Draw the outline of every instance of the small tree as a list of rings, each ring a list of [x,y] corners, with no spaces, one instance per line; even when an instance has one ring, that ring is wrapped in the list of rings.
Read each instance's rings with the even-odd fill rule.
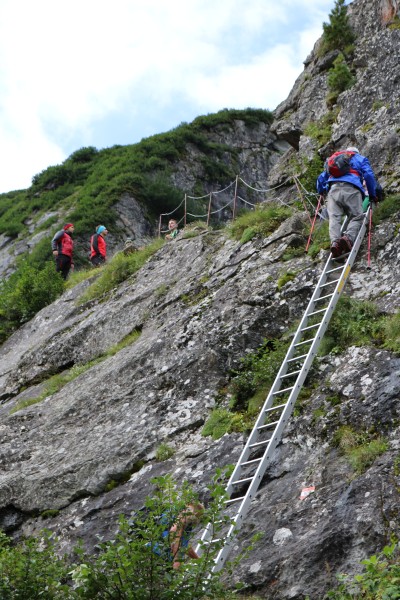
[[[323,38],[320,50],[320,54],[323,55],[332,50],[338,49],[343,51],[354,43],[355,37],[353,30],[348,20],[347,11],[347,7],[345,4],[345,0],[336,0],[335,5],[329,16],[330,22],[328,23],[323,23]]]
[[[0,530],[0,599],[5,600],[31,600],[38,598],[45,600],[66,600],[70,598],[70,589],[66,584],[68,571],[67,564],[55,554],[53,543],[48,532],[43,532],[41,539],[30,539],[22,541],[18,546],[12,546],[10,539]]]
[[[333,63],[333,67],[329,72],[327,81],[330,92],[327,97],[327,104],[330,106],[335,103],[337,98],[340,93],[353,86],[355,82],[355,79],[350,70],[345,60],[344,56],[341,52]]]
[[[178,489],[169,476],[156,478],[152,481],[157,487],[156,494],[146,499],[144,509],[136,512],[131,519],[120,517],[118,534],[114,540],[99,545],[99,554],[95,557],[80,553],[79,562],[71,572],[75,592],[79,598],[93,599],[162,600],[193,600],[205,598],[226,598],[227,591],[221,580],[221,572],[211,573],[215,557],[223,543],[223,531],[231,524],[231,519],[222,514],[226,497],[221,478],[224,474],[219,470],[209,491],[211,498],[197,526],[199,531],[207,524],[212,524],[215,538],[220,540],[210,544],[201,544],[202,550],[200,558],[196,560],[185,560],[184,551],[180,558],[181,566],[174,569],[171,554],[171,536],[168,531],[189,504],[198,503],[198,496],[187,483]]]

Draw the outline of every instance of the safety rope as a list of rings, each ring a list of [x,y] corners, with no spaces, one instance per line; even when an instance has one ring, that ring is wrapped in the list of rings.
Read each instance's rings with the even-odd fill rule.
[[[273,187],[262,189],[253,186],[243,180],[240,176],[236,176],[235,180],[229,183],[225,188],[200,196],[190,196],[186,194],[180,204],[170,212],[159,214],[159,234],[170,231],[161,229],[162,217],[167,217],[173,214],[177,211],[184,205],[184,215],[177,224],[183,221],[185,227],[187,217],[191,217],[197,219],[207,218],[207,226],[209,223],[210,217],[221,212],[233,204],[232,215],[234,221],[236,214],[236,201],[239,200],[248,206],[255,208],[260,202],[254,203],[249,201],[237,194],[237,189],[239,181],[249,189],[257,193],[266,194],[286,186],[293,182],[295,185],[299,196],[310,221],[312,224],[312,218],[307,204],[314,213],[315,209],[315,201],[318,197],[317,193],[308,191],[297,176],[291,176],[281,183]],[[212,196],[226,192],[233,186],[235,186],[235,197],[223,206],[212,211],[211,208]],[[201,214],[195,214],[187,211],[187,199],[194,200],[203,200],[208,199],[209,203],[207,213]],[[276,200],[284,206],[290,207],[291,205],[278,197]],[[321,219],[324,219],[322,213],[318,212]]]

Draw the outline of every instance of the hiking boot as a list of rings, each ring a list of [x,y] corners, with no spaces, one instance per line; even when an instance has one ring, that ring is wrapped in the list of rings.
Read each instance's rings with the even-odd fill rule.
[[[331,248],[330,248],[333,258],[337,258],[341,255],[342,251],[341,241],[340,239],[332,241]]]
[[[351,251],[353,244],[349,238],[345,235],[344,235],[340,238],[339,242],[341,249],[341,253],[347,253]]]

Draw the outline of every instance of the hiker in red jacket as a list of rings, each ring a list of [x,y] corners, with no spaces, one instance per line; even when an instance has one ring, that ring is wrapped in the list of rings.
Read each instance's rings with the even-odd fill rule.
[[[108,233],[107,229],[102,225],[97,227],[96,233],[92,236],[90,241],[91,249],[91,253],[90,258],[92,265],[96,267],[102,265],[106,260],[106,244],[105,237]]]
[[[74,224],[70,223],[64,225],[63,229],[57,232],[52,239],[52,249],[56,262],[56,271],[61,273],[64,280],[67,278],[70,270],[74,268],[73,259],[73,249],[74,243],[72,237],[74,230]]]

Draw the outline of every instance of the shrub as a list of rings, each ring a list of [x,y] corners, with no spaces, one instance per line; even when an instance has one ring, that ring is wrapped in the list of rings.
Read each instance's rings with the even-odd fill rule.
[[[157,460],[161,462],[167,460],[172,457],[175,453],[175,450],[170,446],[166,443],[163,443],[157,448],[156,453],[156,460]]]
[[[322,43],[319,52],[321,56],[332,50],[338,49],[343,51],[350,47],[351,48],[353,43],[355,40],[355,36],[352,27],[350,26],[347,14],[347,7],[345,4],[345,0],[335,0],[335,5],[329,16],[329,23],[323,23],[323,34]]]
[[[214,529],[214,538],[221,538],[214,543],[206,545],[202,544],[202,554],[198,560],[185,562],[185,568],[173,569],[170,551],[171,536],[162,534],[168,530],[189,503],[198,503],[198,497],[187,483],[178,490],[170,477],[156,478],[152,482],[158,487],[153,497],[146,498],[144,509],[132,514],[131,520],[121,517],[119,523],[119,531],[114,541],[98,544],[98,556],[89,556],[81,551],[79,563],[75,565],[71,573],[75,591],[80,598],[125,598],[133,600],[171,600],[177,598],[184,600],[193,600],[205,598],[225,598],[227,593],[222,581],[220,573],[211,573],[214,559],[222,544],[220,530],[230,523],[230,519],[221,515],[225,498],[219,472],[210,489],[211,500],[200,519],[201,527],[209,522]]]
[[[349,426],[346,425],[339,428],[334,437],[334,444],[338,446],[349,462],[353,469],[357,474],[361,474],[367,470],[373,463],[377,457],[384,453],[388,448],[388,443],[382,436],[374,437],[367,432],[356,432]]]
[[[286,354],[288,343],[282,340],[265,340],[263,344],[254,352],[248,354],[242,359],[240,368],[233,372],[233,377],[230,385],[230,389],[234,396],[232,403],[233,407],[237,409],[247,409],[249,401],[261,387],[265,397],[275,378],[281,364]]]
[[[0,327],[0,340],[4,340],[12,331],[31,318],[41,309],[54,301],[62,292],[64,288],[64,283],[60,275],[55,270],[54,262],[47,262],[43,268],[39,268],[32,266],[27,263],[23,263],[17,272],[11,275],[9,279],[1,283],[0,288],[0,315],[2,318],[2,324]]]
[[[383,321],[383,325],[384,341],[383,346],[388,349],[398,354],[400,353],[400,314],[399,312],[387,318]]]
[[[267,204],[257,205],[253,211],[248,211],[239,215],[237,219],[229,226],[228,231],[231,237],[244,243],[256,235],[259,236],[265,236],[271,233],[285,220],[294,212],[288,207],[273,203]]]
[[[70,599],[70,589],[66,584],[68,577],[68,564],[57,556],[54,547],[54,543],[50,538],[50,533],[43,532],[41,538],[24,540],[16,546],[12,546],[10,541],[4,533],[0,531],[0,596],[2,600],[30,600],[36,598],[47,600]]]
[[[355,79],[351,73],[349,68],[342,53],[334,60],[333,67],[329,72],[327,81],[328,83],[328,88],[331,92],[335,94],[339,94],[353,86],[355,82]]]
[[[344,351],[350,346],[355,346],[370,345],[373,340],[379,341],[381,334],[382,324],[375,305],[371,302],[357,300],[347,296],[342,296],[339,300],[330,322],[326,333],[322,341],[319,352],[322,356],[329,353],[339,353]]]

